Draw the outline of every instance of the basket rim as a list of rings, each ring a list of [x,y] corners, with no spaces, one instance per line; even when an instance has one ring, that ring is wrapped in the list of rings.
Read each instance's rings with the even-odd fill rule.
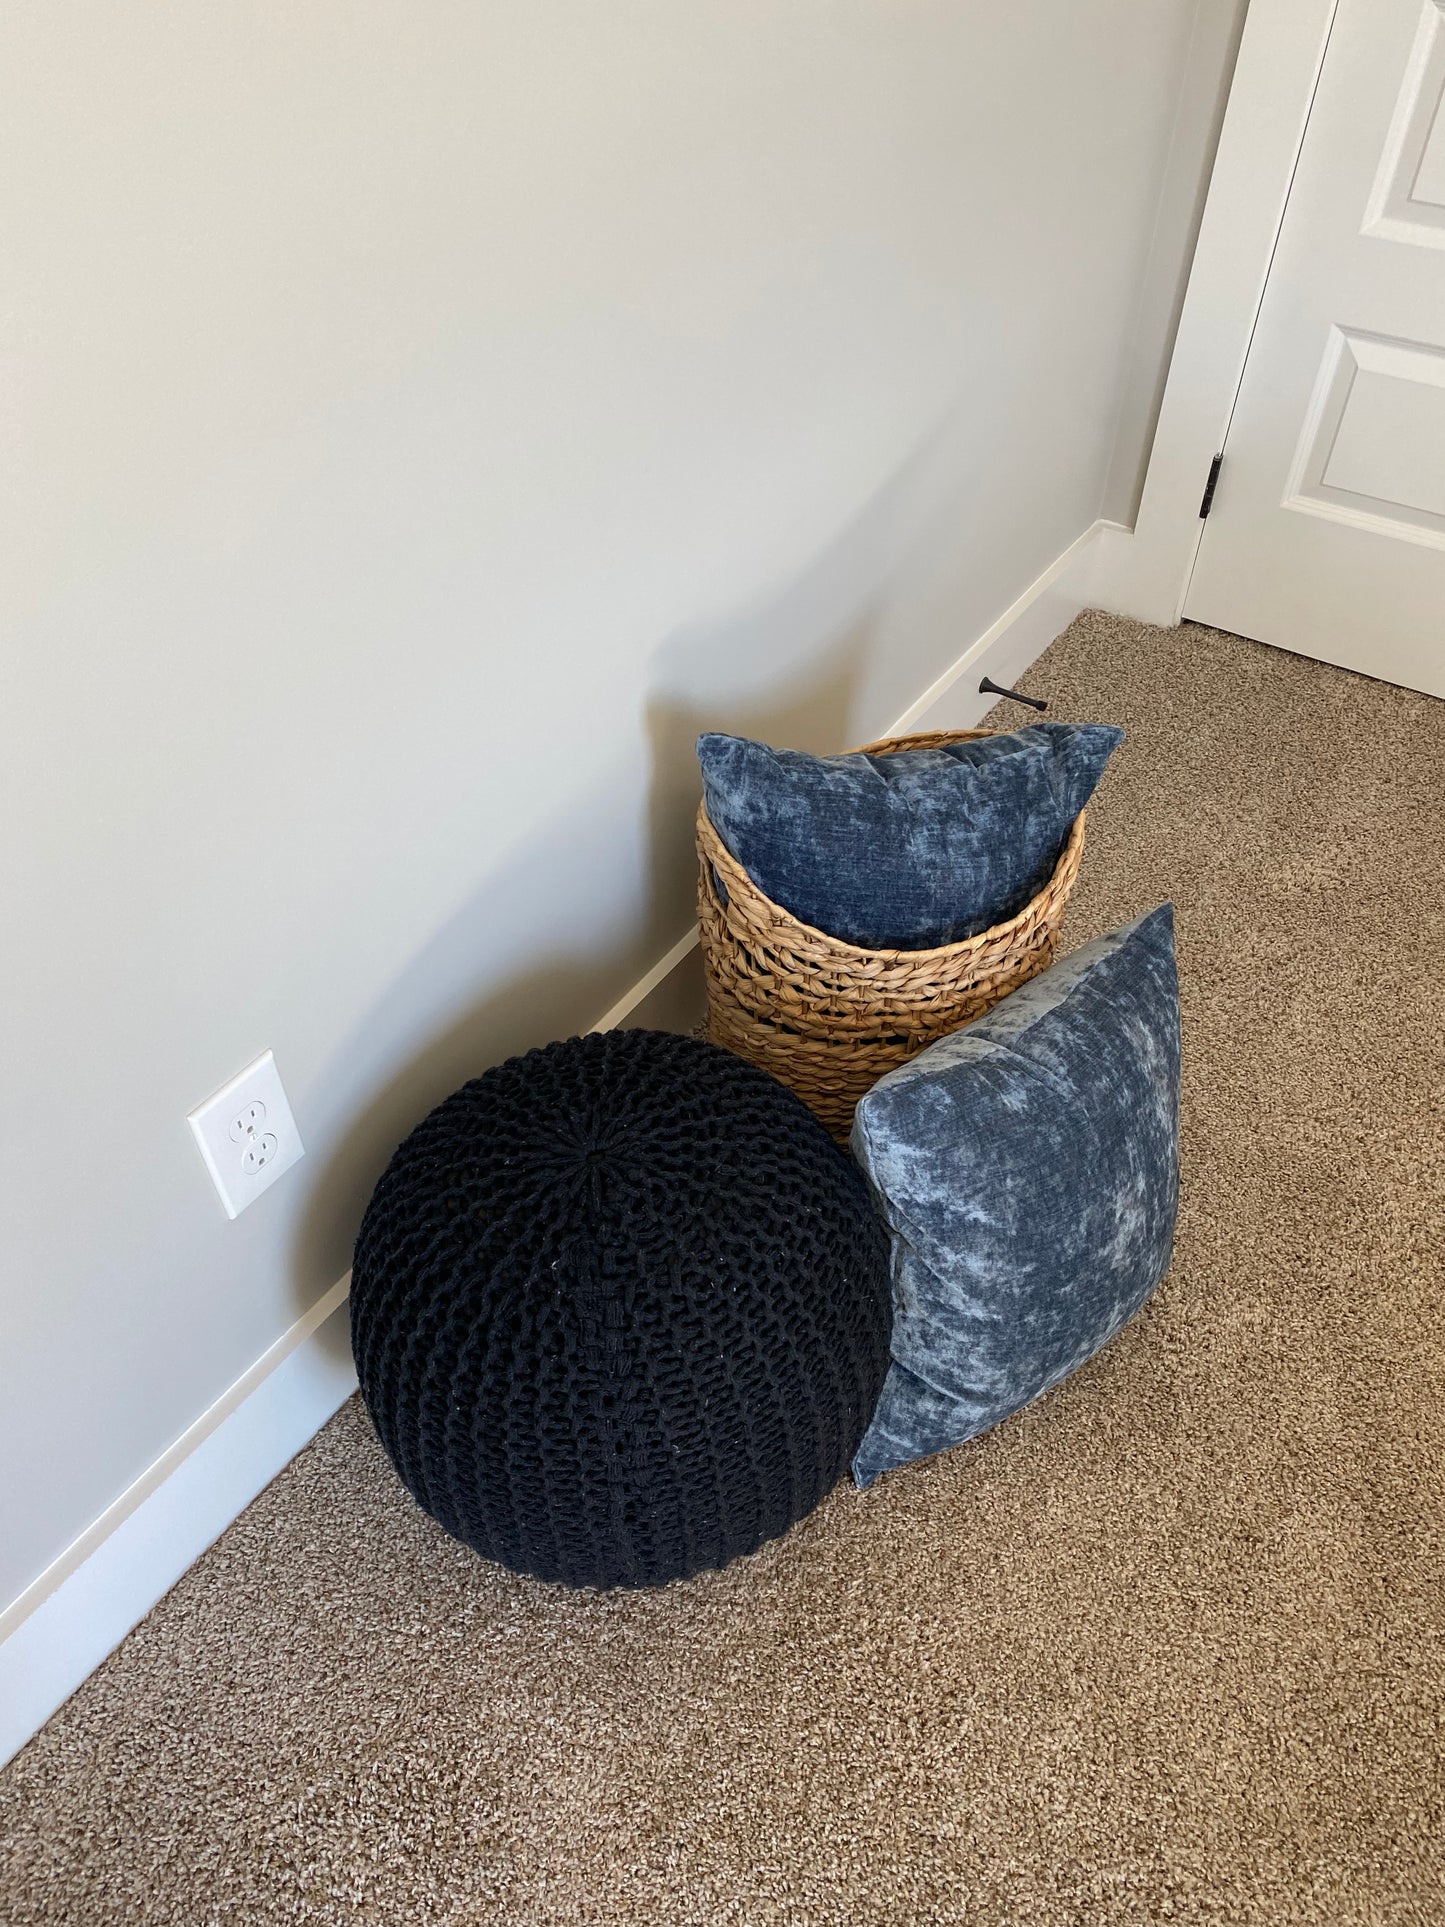
[[[991,944],[1031,922],[1039,903],[1052,894],[1067,866],[1076,862],[1084,841],[1086,808],[1078,813],[1048,881],[1013,917],[951,944],[923,949],[876,949],[853,944],[807,923],[767,896],[722,840],[707,812],[705,796],[699,803],[697,818],[698,841],[709,862],[718,870],[732,898],[735,878],[742,894],[772,912],[777,924],[833,949],[841,956],[892,962],[907,960],[919,964],[931,959],[951,959]],[[979,739],[1008,731],[985,729],[920,732],[879,739],[847,754],[890,754],[913,747]],[[716,907],[725,918],[726,906],[720,903]]]

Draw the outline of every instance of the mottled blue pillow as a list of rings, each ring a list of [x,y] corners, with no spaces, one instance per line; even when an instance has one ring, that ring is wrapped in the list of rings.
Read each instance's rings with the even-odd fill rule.
[[[708,815],[722,841],[765,894],[805,923],[845,941],[869,948],[919,949],[952,943],[1009,919],[1048,883],[1070,831],[1124,733],[1111,726],[1045,723],[941,748],[820,758],[714,732],[697,739]]]
[[[1133,924],[1084,946],[967,1026],[883,1078],[858,1105],[851,1144],[893,1233],[894,1358],[874,1416],[853,1463],[855,1481],[866,1488],[883,1472],[974,1437],[1024,1406],[1087,1360],[1139,1310],[1169,1268],[1177,1206],[1180,1037],[1172,906],[1166,904]]]

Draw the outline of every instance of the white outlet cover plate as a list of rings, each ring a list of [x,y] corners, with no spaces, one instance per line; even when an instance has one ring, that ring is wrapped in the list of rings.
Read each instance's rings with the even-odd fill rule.
[[[229,1218],[234,1218],[304,1156],[304,1148],[271,1051],[266,1052],[188,1115],[188,1120],[206,1165]],[[270,1138],[275,1139],[275,1148],[257,1170],[247,1171],[247,1148]]]

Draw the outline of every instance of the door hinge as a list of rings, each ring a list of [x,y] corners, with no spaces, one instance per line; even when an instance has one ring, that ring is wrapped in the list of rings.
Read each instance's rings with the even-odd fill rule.
[[[1213,458],[1199,511],[1199,519],[1206,519],[1210,514],[1222,465],[1223,456],[1220,452]]]

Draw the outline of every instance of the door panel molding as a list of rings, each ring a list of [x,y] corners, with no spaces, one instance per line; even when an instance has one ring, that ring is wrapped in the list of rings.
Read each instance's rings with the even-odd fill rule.
[[[1423,0],[1419,24],[1362,229],[1367,236],[1406,244],[1445,247],[1445,0]]]
[[[1441,420],[1440,446],[1445,445],[1445,352],[1438,347],[1333,325],[1281,503],[1284,509],[1320,516],[1362,530],[1445,549],[1445,472],[1397,474],[1392,493],[1387,477],[1374,486],[1351,486],[1373,480],[1368,470],[1381,467],[1377,449],[1387,451],[1395,440],[1386,431],[1372,436],[1369,412],[1388,405],[1429,410]]]

